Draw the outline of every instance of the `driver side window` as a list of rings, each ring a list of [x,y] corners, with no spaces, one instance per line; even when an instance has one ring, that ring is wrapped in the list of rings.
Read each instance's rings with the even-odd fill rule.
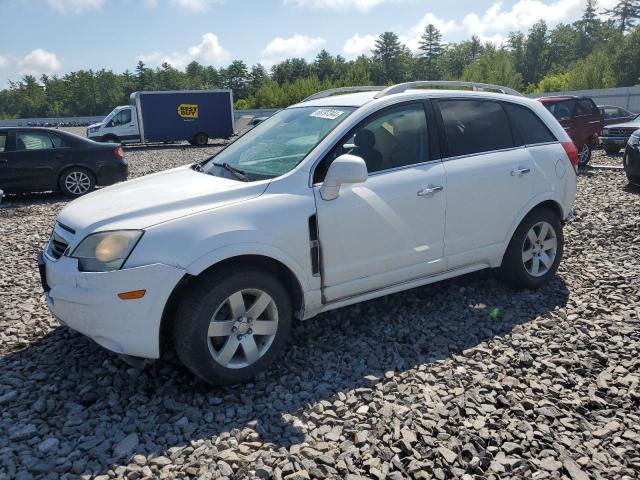
[[[318,165],[314,173],[314,183],[319,183],[323,181],[329,166],[334,159],[343,154],[350,154],[360,157],[365,161],[369,174],[425,162],[429,160],[426,114],[422,103],[413,103],[387,109],[370,117],[344,137]]]

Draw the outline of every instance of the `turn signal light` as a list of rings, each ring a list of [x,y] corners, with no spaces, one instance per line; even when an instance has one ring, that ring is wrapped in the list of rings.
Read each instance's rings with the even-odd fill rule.
[[[143,298],[146,293],[146,290],[136,290],[134,291],[124,292],[117,295],[120,299],[125,300],[131,300]]]

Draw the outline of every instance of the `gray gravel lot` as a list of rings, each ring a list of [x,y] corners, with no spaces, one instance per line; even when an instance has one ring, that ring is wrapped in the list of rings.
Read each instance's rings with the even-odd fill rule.
[[[576,219],[566,227],[567,248],[557,279],[540,291],[512,291],[484,272],[337,310],[296,326],[290,346],[278,365],[249,385],[220,389],[202,385],[174,361],[159,361],[140,373],[78,334],[58,325],[48,312],[41,293],[35,260],[65,199],[56,195],[32,195],[9,199],[10,206],[0,211],[0,479],[59,478],[279,478],[292,479],[321,478],[419,478],[639,478],[640,468],[640,190],[629,187],[622,171],[588,171],[580,176]],[[131,148],[126,153],[133,177],[203,158],[218,146],[201,149],[189,147]],[[495,306],[502,312],[496,319],[488,313]]]

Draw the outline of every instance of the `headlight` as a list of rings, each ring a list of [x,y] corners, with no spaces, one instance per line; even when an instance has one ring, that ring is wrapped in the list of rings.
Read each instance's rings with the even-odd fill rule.
[[[94,233],[86,237],[74,250],[70,257],[78,259],[78,263],[80,271],[97,272],[116,270],[121,268],[138,242],[144,231],[134,230],[123,230],[121,231],[114,231]]]
[[[99,129],[99,127],[92,127],[88,129],[89,133],[94,133],[98,131]]]
[[[605,128],[604,130],[603,128],[603,136],[608,136],[609,134],[609,130]]]
[[[640,136],[638,136],[635,134],[629,138],[629,139],[628,143],[633,146],[636,146],[640,144]]]

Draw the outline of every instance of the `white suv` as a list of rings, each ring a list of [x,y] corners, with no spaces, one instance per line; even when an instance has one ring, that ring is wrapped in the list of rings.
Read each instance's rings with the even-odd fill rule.
[[[206,382],[225,384],[246,381],[273,362],[283,348],[293,319],[303,320],[333,309],[486,268],[496,268],[511,284],[536,289],[554,276],[563,252],[563,224],[572,211],[576,189],[577,151],[562,127],[541,103],[523,97],[508,88],[458,82],[416,82],[388,87],[364,87],[321,92],[272,116],[206,161],[146,176],[96,191],[69,204],[59,214],[51,238],[39,262],[49,308],[62,323],[86,335],[105,348],[132,358],[158,359],[162,345],[172,344],[185,365]],[[443,85],[459,89],[440,90]]]

